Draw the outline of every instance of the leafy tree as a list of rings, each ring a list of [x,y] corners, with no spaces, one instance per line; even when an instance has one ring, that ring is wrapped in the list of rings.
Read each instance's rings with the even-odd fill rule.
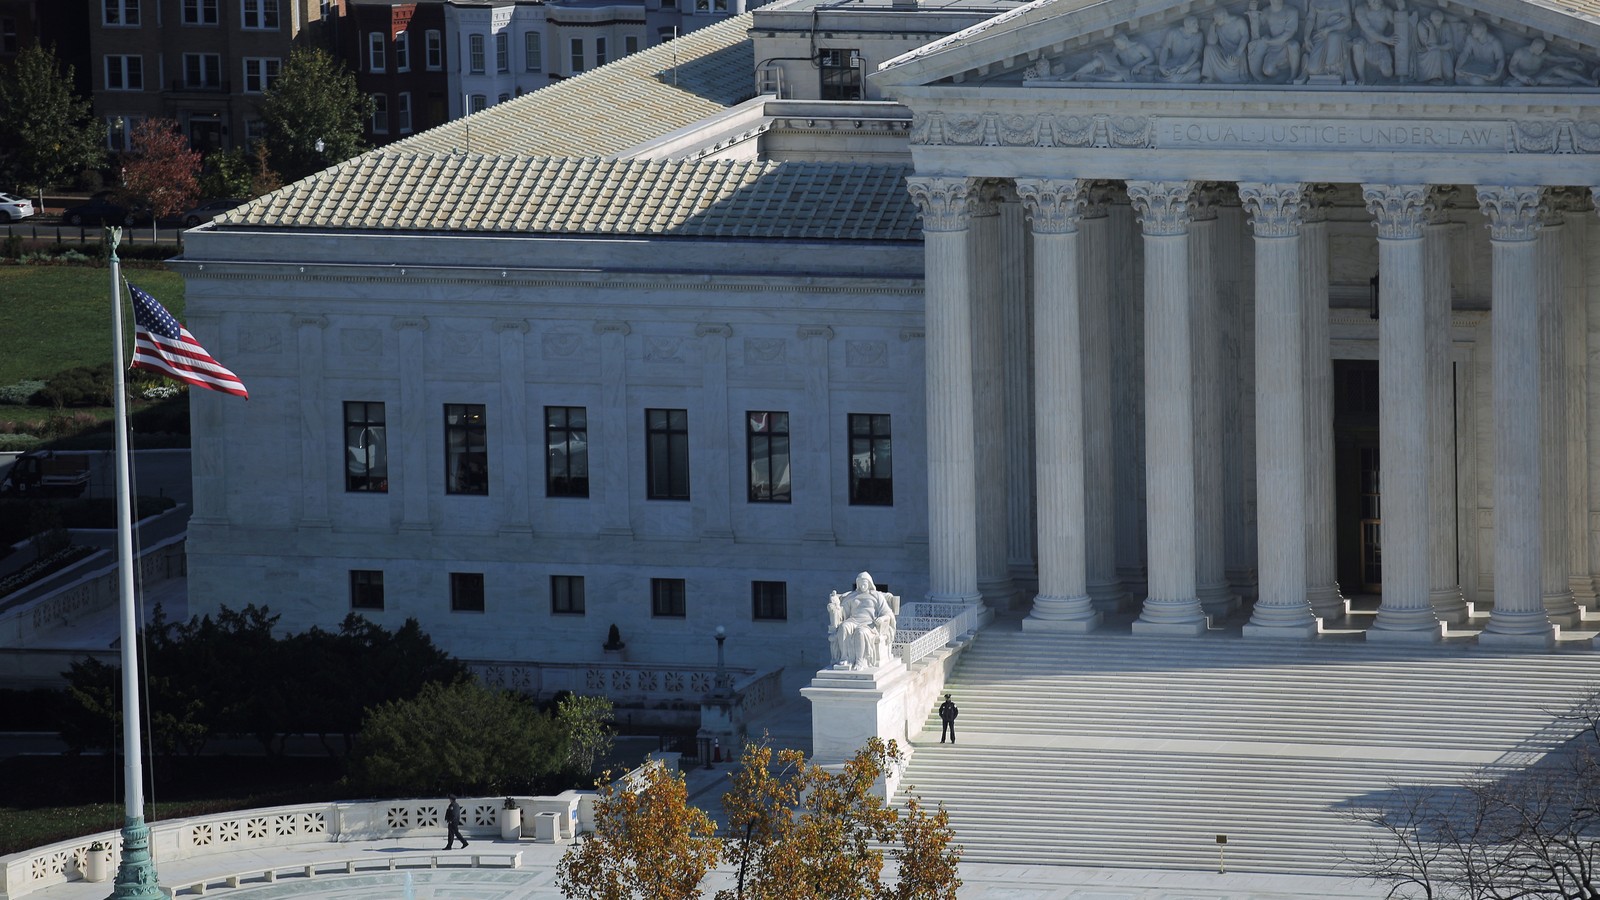
[[[540,712],[528,699],[513,692],[486,689],[469,680],[447,685],[428,683],[414,699],[393,701],[369,712],[357,742],[354,778],[367,790],[430,794],[442,791],[501,793],[525,788],[560,770],[566,758],[565,736],[551,717]]]
[[[19,53],[12,65],[0,73],[0,181],[15,183],[32,192],[41,192],[48,186],[61,183],[83,169],[100,167],[104,160],[104,132],[93,116],[91,100],[76,95],[73,89],[74,69],[63,65],[56,57],[53,48],[46,50],[36,42]]]
[[[372,101],[358,89],[354,75],[329,53],[319,48],[294,49],[274,84],[266,91],[261,106],[265,132],[265,143],[284,178],[293,181],[360,153],[365,147],[361,133],[372,111]],[[316,148],[319,141],[323,144],[321,152]]]
[[[213,153],[206,157],[203,172],[199,181],[200,193],[203,197],[214,198],[234,197],[249,198],[259,196],[281,186],[281,182],[268,165],[266,146],[259,144],[251,151],[239,148]]]
[[[683,774],[653,761],[633,781],[619,780],[601,784],[594,808],[595,830],[566,852],[558,866],[557,885],[563,896],[605,900],[693,900],[702,896],[699,886],[722,852],[721,842],[714,836],[715,825],[705,812],[689,805]]]
[[[174,120],[151,117],[136,125],[131,138],[131,152],[123,167],[123,186],[120,192],[129,199],[134,207],[148,209],[152,215],[152,233],[158,219],[175,215],[193,206],[199,195],[198,177],[201,169],[201,155],[190,148],[186,137],[181,134]]]
[[[592,773],[596,758],[609,752],[612,746],[614,713],[613,703],[607,697],[568,695],[561,699],[557,707],[557,719],[566,733],[568,741],[568,765],[584,777]]]

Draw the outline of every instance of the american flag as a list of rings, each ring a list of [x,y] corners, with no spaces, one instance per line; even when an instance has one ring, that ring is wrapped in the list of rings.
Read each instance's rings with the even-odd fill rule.
[[[157,371],[196,386],[248,398],[248,392],[235,374],[217,362],[185,328],[155,299],[130,283],[128,287],[133,299],[136,334],[132,367]]]

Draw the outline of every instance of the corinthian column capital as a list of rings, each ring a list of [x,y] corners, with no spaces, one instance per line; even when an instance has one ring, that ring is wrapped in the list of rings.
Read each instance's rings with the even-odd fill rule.
[[[1434,200],[1430,186],[1422,184],[1363,184],[1363,198],[1369,211],[1373,214],[1380,239],[1400,240],[1421,238],[1423,226],[1433,214]]]
[[[1308,190],[1305,184],[1296,182],[1284,183],[1253,183],[1243,182],[1237,185],[1241,202],[1251,219],[1254,236],[1263,238],[1292,237],[1299,234],[1308,204]]]
[[[921,212],[924,232],[949,232],[966,230],[971,216],[971,179],[963,177],[914,177],[907,180],[908,191]]]
[[[1075,233],[1090,204],[1090,182],[1080,179],[1049,179],[1017,178],[1016,191],[1029,217],[1034,234],[1064,234]]]
[[[1193,219],[1197,183],[1193,181],[1129,181],[1127,185],[1127,192],[1138,217],[1144,234],[1154,236],[1186,234]]]
[[[1541,225],[1542,208],[1545,197],[1545,189],[1537,186],[1480,186],[1476,189],[1480,208],[1489,221],[1491,240],[1507,242],[1531,241],[1537,238]]]

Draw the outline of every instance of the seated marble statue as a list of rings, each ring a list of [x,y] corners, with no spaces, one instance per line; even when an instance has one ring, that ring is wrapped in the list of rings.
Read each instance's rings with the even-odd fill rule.
[[[855,589],[841,596],[836,590],[830,594],[828,606],[829,618],[829,644],[832,663],[835,667],[855,670],[875,668],[890,661],[897,622],[898,597],[877,589],[869,573],[863,572],[856,577]]]

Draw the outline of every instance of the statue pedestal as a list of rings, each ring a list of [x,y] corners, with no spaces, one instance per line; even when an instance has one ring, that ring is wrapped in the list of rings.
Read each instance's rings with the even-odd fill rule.
[[[811,684],[799,692],[811,702],[813,714],[812,760],[819,765],[839,764],[851,758],[873,736],[897,741],[903,751],[910,751],[906,727],[906,703],[910,682],[908,670],[897,656],[888,663],[872,669],[856,670],[833,668],[818,671]]]

